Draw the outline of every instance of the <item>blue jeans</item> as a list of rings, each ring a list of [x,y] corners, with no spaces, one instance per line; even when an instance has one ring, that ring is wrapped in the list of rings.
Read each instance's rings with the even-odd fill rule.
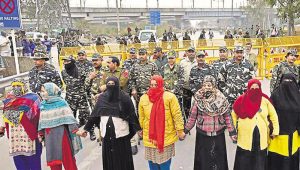
[[[161,164],[157,164],[152,162],[153,161],[148,161],[150,170],[170,170],[171,160],[170,158],[168,161]]]

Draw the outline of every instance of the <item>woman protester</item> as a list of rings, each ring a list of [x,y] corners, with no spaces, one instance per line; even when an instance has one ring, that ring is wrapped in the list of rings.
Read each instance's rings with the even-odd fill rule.
[[[263,93],[261,89],[261,84],[259,80],[255,79],[251,79],[248,83],[247,91],[242,95],[234,102],[233,107],[232,115],[233,121],[238,133],[237,140],[237,147],[235,159],[234,170],[267,170],[267,156],[268,138],[278,135],[279,131],[279,127],[278,118],[275,110],[268,96]],[[273,126],[273,130],[270,134],[269,127],[270,121]]]
[[[280,127],[279,136],[278,136],[271,140],[269,147],[268,158],[268,170],[299,170],[299,163],[300,131],[300,96],[299,87],[296,80],[295,76],[292,74],[284,74],[282,77],[278,88],[274,89],[273,93],[271,94],[271,98],[275,108],[278,115]]]
[[[197,121],[196,145],[195,148],[194,166],[194,170],[228,170],[228,163],[227,158],[225,137],[224,132],[227,127],[231,139],[236,143],[236,131],[234,127],[230,113],[231,113],[230,105],[228,101],[224,95],[217,88],[216,81],[213,76],[208,75],[204,77],[204,78],[202,87],[195,93],[194,97],[195,101],[192,107],[191,113],[185,126],[185,133],[187,134],[194,126]]]
[[[106,80],[106,85],[107,89],[104,93],[100,94],[94,109],[90,117],[81,134],[82,134],[88,131],[92,128],[94,124],[99,124],[100,121],[101,136],[103,140],[102,151],[103,170],[134,170],[134,166],[133,161],[131,148],[130,139],[141,129],[138,122],[133,104],[128,94],[120,90],[119,80],[115,77],[108,77]]]
[[[3,121],[0,121],[0,134],[4,134],[4,130],[6,129],[9,145],[9,155],[12,156],[17,170],[41,170],[41,160],[42,146],[38,139],[38,135],[37,128],[39,120],[40,114],[40,100],[38,95],[34,93],[29,93],[25,81],[21,79],[15,79],[11,84],[12,90],[4,100],[3,99],[4,106],[2,110]]]
[[[155,75],[151,78],[150,87],[147,93],[143,95],[140,99],[139,106],[139,120],[142,130],[139,135],[143,137],[143,141],[145,148],[145,159],[148,160],[150,170],[170,170],[171,160],[172,157],[175,156],[175,142],[179,139],[183,140],[185,136],[184,131],[183,120],[181,112],[180,106],[176,97],[173,93],[164,91],[164,86],[163,77]]]
[[[74,117],[73,113],[67,102],[61,97],[61,90],[56,84],[52,83],[45,83],[41,89],[41,95],[43,99],[41,108],[41,112],[39,124],[38,128],[39,132],[39,141],[45,140],[46,153],[47,165],[50,166],[51,170],[62,170],[62,164],[66,170],[77,170],[75,155],[82,147],[80,137],[76,136],[76,132],[78,132],[78,125],[77,121]]]

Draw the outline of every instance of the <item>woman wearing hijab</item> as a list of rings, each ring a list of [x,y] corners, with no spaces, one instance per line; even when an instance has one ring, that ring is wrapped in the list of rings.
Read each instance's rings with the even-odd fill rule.
[[[38,137],[37,128],[39,120],[40,114],[40,100],[38,95],[34,93],[28,93],[28,89],[24,80],[18,79],[20,80],[15,80],[11,83],[12,89],[7,98],[3,100],[4,105],[3,108],[3,115],[0,116],[4,118],[0,122],[0,134],[4,134],[4,130],[6,129],[9,145],[9,155],[12,156],[17,170],[41,170],[41,160],[42,146],[37,137]]]
[[[185,135],[183,131],[184,127],[183,122],[180,106],[176,97],[173,93],[168,92],[164,90],[163,77],[155,75],[151,78],[150,87],[147,93],[143,95],[140,99],[139,106],[139,121],[143,131],[139,134],[143,136],[143,141],[145,148],[145,159],[148,160],[150,170],[170,170],[171,160],[172,157],[175,156],[175,147],[174,143],[179,139],[183,140]]]
[[[41,89],[41,95],[43,99],[41,109],[41,114],[38,128],[39,132],[39,137],[40,141],[45,140],[46,153],[47,165],[50,166],[51,170],[62,170],[62,164],[66,170],[77,170],[75,155],[82,147],[80,138],[76,136],[76,132],[78,132],[77,120],[74,118],[73,113],[66,101],[61,97],[61,90],[56,84],[52,83],[45,83]]]
[[[274,106],[278,115],[280,127],[280,131],[278,136],[271,140],[269,147],[268,158],[268,170],[299,170],[299,152],[300,142],[299,129],[300,121],[299,123],[300,113],[300,96],[299,87],[296,80],[295,76],[292,74],[284,74],[281,79],[279,87],[274,90],[271,96]]]
[[[233,107],[232,116],[234,124],[237,129],[238,134],[237,139],[237,147],[234,168],[234,170],[267,170],[267,154],[268,140],[269,136],[273,137],[279,134],[279,127],[278,118],[275,110],[268,96],[263,93],[261,89],[261,84],[259,80],[255,79],[251,79],[248,83],[247,91],[242,95],[234,102]],[[269,123],[268,116],[273,125],[273,130],[271,134],[269,134]]]
[[[115,77],[108,77],[106,80],[106,84],[107,88],[105,92],[100,95],[93,111],[90,118],[84,128],[85,131],[89,131],[93,126],[95,124],[99,124],[99,120],[100,122],[101,136],[103,140],[102,151],[103,170],[134,170],[134,166],[133,161],[131,148],[130,139],[141,129],[138,122],[133,104],[128,94],[120,90],[119,80]]]
[[[224,95],[218,90],[216,85],[216,81],[214,77],[209,75],[204,77],[203,83],[202,87],[198,90],[194,96],[195,101],[192,107],[191,113],[185,126],[185,133],[187,134],[194,126],[197,121],[197,128],[195,152],[194,163],[194,170],[212,170],[216,169],[221,170],[228,170],[228,165],[227,158],[225,137],[224,132],[227,127],[231,138],[235,143],[236,139],[236,131],[233,124],[230,113],[231,113],[230,105],[228,101]]]

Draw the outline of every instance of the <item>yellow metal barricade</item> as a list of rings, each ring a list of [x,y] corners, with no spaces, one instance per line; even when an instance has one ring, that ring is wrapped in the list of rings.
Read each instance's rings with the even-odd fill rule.
[[[196,48],[196,50],[204,50],[213,55],[209,55],[206,59],[207,63],[211,63],[219,58],[216,54],[220,46],[227,46],[228,49],[232,50],[236,45],[240,45],[245,46],[247,42],[252,42],[253,49],[257,50],[257,57],[258,65],[257,76],[264,78],[264,77],[271,78],[271,71],[274,66],[285,59],[284,57],[286,53],[289,49],[294,48],[300,51],[300,36],[290,36],[288,37],[277,37],[267,38],[263,40],[259,38],[243,39],[214,39],[178,41],[168,42],[160,42],[144,43],[128,44],[127,46],[123,44],[107,44],[99,46],[94,45],[81,47],[62,47],[60,55],[60,63],[62,67],[62,63],[61,58],[67,56],[72,55],[76,57],[79,50],[85,50],[88,57],[91,57],[93,53],[97,52],[104,56],[116,56],[120,58],[122,63],[128,56],[128,50],[131,48],[136,48],[137,50],[141,48],[146,48],[148,52],[148,55],[152,55],[156,46],[162,47],[164,53],[170,50],[175,50],[178,54],[182,53],[192,46]],[[300,59],[297,59],[296,64],[300,64]],[[179,63],[180,59],[177,60]]]

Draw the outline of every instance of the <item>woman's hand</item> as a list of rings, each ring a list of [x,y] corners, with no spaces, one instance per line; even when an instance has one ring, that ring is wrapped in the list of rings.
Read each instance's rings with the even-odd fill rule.
[[[5,127],[0,127],[0,137],[3,137],[5,132]]]
[[[237,143],[237,135],[232,135],[234,136],[230,136],[233,142],[233,143]]]
[[[142,138],[143,136],[143,131],[141,130],[137,132],[139,137]]]
[[[82,137],[84,137],[84,139],[87,135],[87,131],[81,130],[80,130],[76,132],[76,135]]]
[[[178,136],[180,141],[183,141],[185,139],[186,135],[183,131],[179,131],[181,132],[177,132],[177,136]]]

